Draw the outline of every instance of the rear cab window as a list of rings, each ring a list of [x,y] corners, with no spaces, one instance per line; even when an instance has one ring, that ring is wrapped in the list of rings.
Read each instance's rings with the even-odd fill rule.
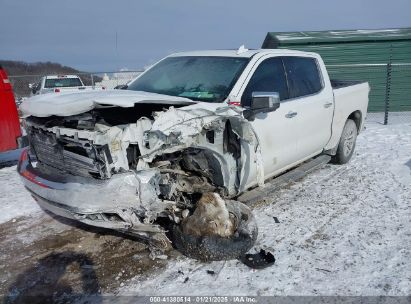
[[[83,86],[83,85],[80,79],[71,77],[72,78],[66,77],[68,78],[50,78],[45,80],[45,88],[51,88],[70,87],[76,87]]]
[[[311,95],[315,94],[321,91],[323,87],[322,77],[321,77],[316,58],[304,57],[293,57],[283,57],[283,60],[287,78],[289,93],[289,98],[296,98],[304,96]]]

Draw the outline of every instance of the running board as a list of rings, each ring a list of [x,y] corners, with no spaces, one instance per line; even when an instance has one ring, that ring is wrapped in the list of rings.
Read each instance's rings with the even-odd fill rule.
[[[328,155],[321,155],[285,173],[266,182],[264,187],[257,187],[238,196],[237,200],[251,206],[264,199],[271,194],[287,184],[297,181],[301,179],[311,172],[321,167],[330,161],[331,157]]]

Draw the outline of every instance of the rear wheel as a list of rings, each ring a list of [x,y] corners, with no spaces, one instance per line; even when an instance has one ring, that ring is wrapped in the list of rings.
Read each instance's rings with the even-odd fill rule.
[[[344,164],[348,162],[351,158],[353,154],[355,147],[358,130],[356,125],[354,121],[350,119],[348,119],[345,124],[342,133],[338,146],[336,154],[333,158],[333,162],[339,164]]]

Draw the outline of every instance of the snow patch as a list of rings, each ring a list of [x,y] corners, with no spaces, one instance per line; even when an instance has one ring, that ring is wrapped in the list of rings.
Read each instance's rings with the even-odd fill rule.
[[[34,200],[29,193],[24,187],[16,170],[16,166],[0,169],[0,206],[1,210],[0,215],[0,224],[22,216],[37,216],[37,212],[41,211],[41,209]]]
[[[411,123],[391,125],[368,124],[366,129],[358,138],[356,152],[350,163],[342,166],[330,165],[307,176],[303,181],[278,191],[253,211],[258,221],[259,235],[256,246],[271,249],[277,259],[274,266],[258,271],[249,268],[237,261],[222,261],[205,264],[183,257],[170,262],[167,268],[148,277],[136,277],[119,290],[119,294],[136,295],[247,295],[251,296],[266,295],[409,295],[411,290],[411,247],[410,211],[411,207],[411,169],[405,165],[411,158]],[[206,270],[212,270],[216,275],[210,275]],[[276,223],[274,217],[278,218],[281,223]]]

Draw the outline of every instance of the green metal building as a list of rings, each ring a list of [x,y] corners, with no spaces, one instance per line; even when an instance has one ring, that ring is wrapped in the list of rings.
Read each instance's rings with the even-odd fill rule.
[[[411,28],[402,28],[400,29],[327,31],[305,32],[269,32],[264,41],[262,48],[279,48],[294,49],[319,53],[324,60],[331,78],[340,79],[347,79],[368,81],[371,87],[369,112],[383,112],[386,108],[386,100],[390,111],[411,111]]]

